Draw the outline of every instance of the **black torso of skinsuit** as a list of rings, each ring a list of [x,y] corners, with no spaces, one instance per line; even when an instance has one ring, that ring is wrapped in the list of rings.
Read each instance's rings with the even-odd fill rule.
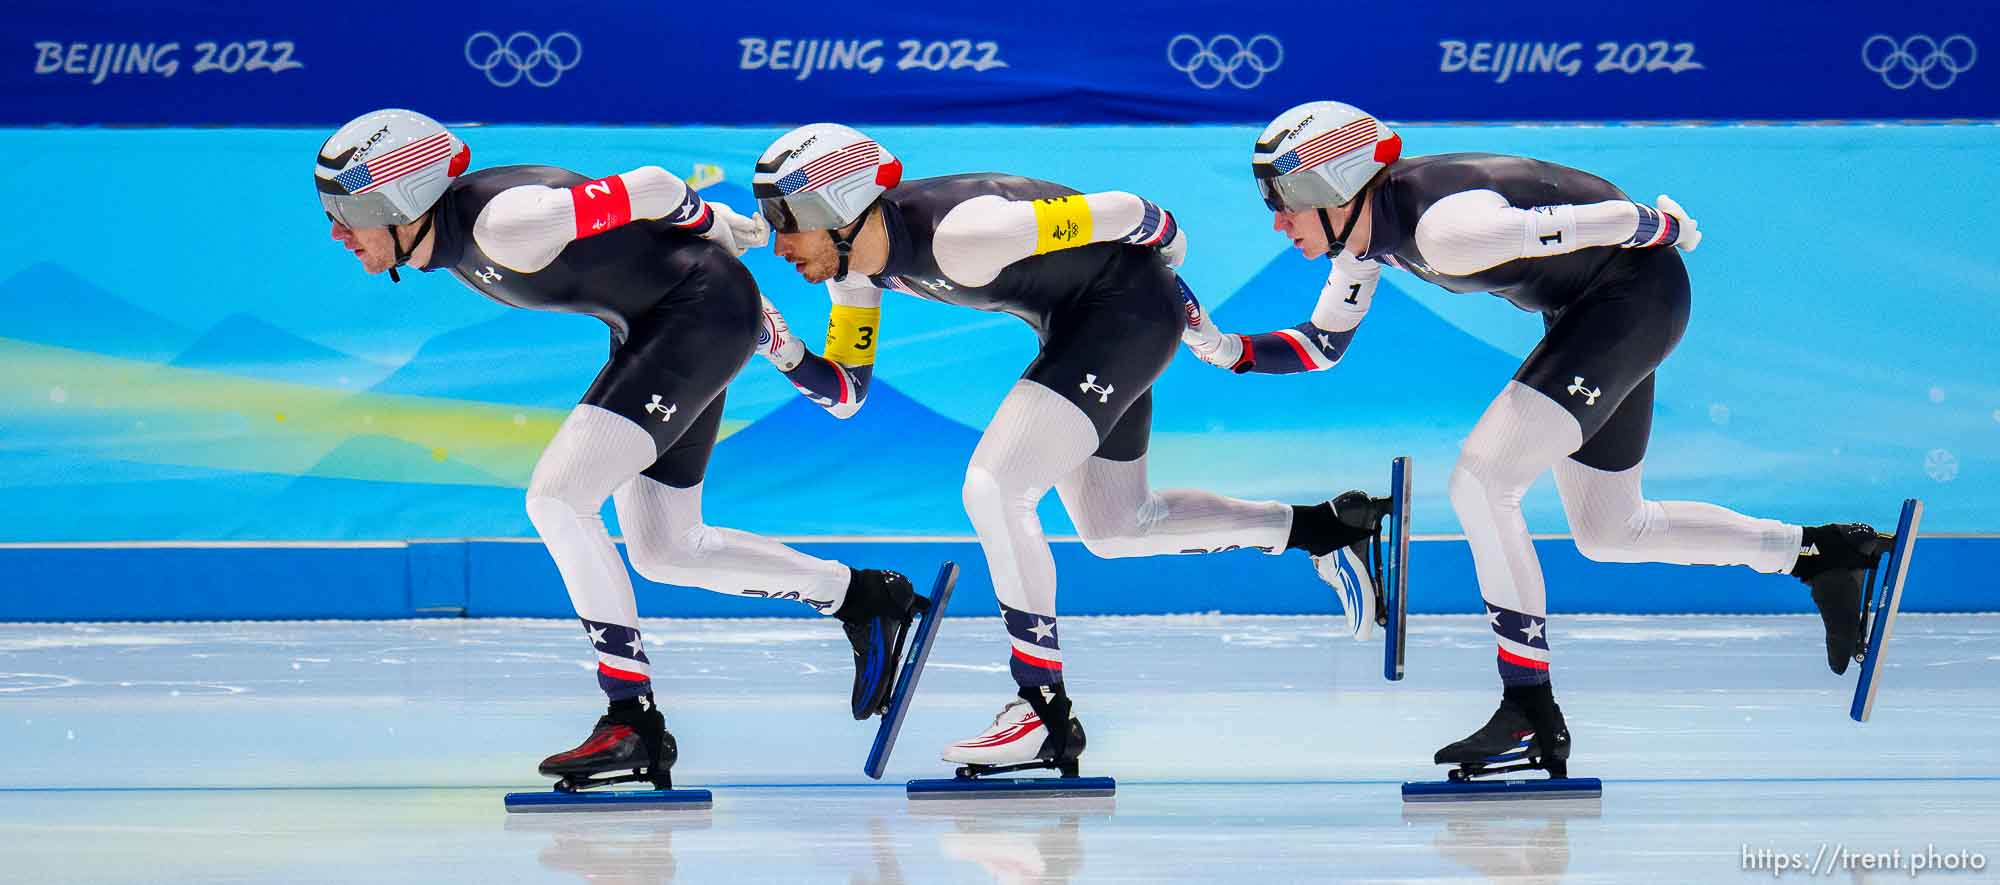
[[[1004,174],[978,173],[914,180],[884,193],[881,210],[891,249],[883,270],[870,278],[874,285],[942,303],[1017,316],[1034,328],[1043,346],[1022,377],[1046,387],[1078,406],[1097,428],[1101,444],[1096,457],[1130,461],[1144,454],[1150,433],[1151,387],[1177,350],[1185,315],[1174,274],[1155,248],[1118,243],[1094,243],[1015,260],[985,286],[965,287],[942,273],[931,246],[938,226],[953,209],[977,196],[994,195],[1020,201],[1077,195],[1078,191],[1054,183]]]
[[[1448,290],[1461,293],[1492,292],[1525,310],[1539,312],[1557,311],[1582,296],[1610,265],[1640,257],[1640,253],[1612,248],[1591,248],[1556,256],[1514,260],[1461,277],[1435,272],[1417,246],[1415,231],[1425,212],[1442,199],[1464,191],[1487,190],[1497,192],[1516,208],[1588,203],[1629,199],[1617,187],[1589,173],[1533,159],[1490,154],[1456,153],[1411,158],[1392,165],[1373,195],[1370,248],[1363,258],[1384,260]]]
[[[1019,201],[1078,195],[1079,191],[1051,182],[995,173],[974,173],[913,180],[883,194],[881,210],[891,249],[884,269],[870,278],[874,285],[933,301],[1018,316],[1045,334],[1052,315],[1087,291],[1110,268],[1137,253],[1152,261],[1155,250],[1115,243],[1098,243],[1035,256],[1012,263],[987,285],[969,288],[950,279],[940,268],[931,246],[937,227],[954,208],[976,196],[995,195]]]
[[[533,185],[562,189],[594,180],[554,166],[507,166],[474,171],[455,180],[436,207],[434,251],[425,270],[447,269],[466,285],[501,304],[531,310],[583,314],[596,317],[611,327],[612,355],[579,402],[617,413],[649,432],[660,457],[643,475],[677,488],[700,483],[719,428],[725,388],[753,353],[761,318],[761,296],[748,270],[723,247],[659,220],[636,220],[594,236],[569,241],[548,265],[533,271],[512,270],[483,252],[474,234],[475,224],[496,196],[510,188]]]
[[[1364,258],[1381,260],[1453,292],[1493,292],[1521,309],[1542,314],[1546,334],[1513,377],[1550,398],[1577,419],[1585,444],[1572,459],[1607,472],[1628,469],[1643,460],[1650,435],[1656,369],[1679,342],[1689,319],[1690,291],[1684,264],[1672,246],[1637,249],[1592,247],[1554,256],[1517,259],[1462,276],[1437,273],[1419,248],[1415,232],[1426,211],[1452,194],[1478,190],[1496,191],[1515,209],[1629,199],[1622,191],[1602,178],[1571,168],[1527,158],[1487,154],[1463,153],[1410,158],[1391,165],[1373,198],[1370,247]]]
[[[692,275],[715,268],[717,262],[732,262],[724,250],[663,220],[637,220],[597,236],[571,241],[549,265],[531,272],[514,271],[482,252],[473,234],[474,224],[493,197],[510,188],[533,184],[562,190],[594,180],[559,167],[522,165],[482,169],[457,178],[443,196],[436,211],[434,248],[427,270],[446,269],[470,287],[501,304],[530,310],[589,314],[607,323],[618,341]]]

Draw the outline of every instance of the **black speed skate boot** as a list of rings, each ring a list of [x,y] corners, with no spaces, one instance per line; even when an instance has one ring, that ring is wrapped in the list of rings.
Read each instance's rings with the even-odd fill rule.
[[[572,792],[611,784],[644,781],[663,791],[672,789],[670,769],[677,760],[677,746],[651,694],[610,703],[607,713],[598,720],[590,735],[576,748],[549,757],[541,762],[539,770],[543,775],[559,777],[554,789],[560,792]],[[612,772],[623,772],[617,775],[603,776]]]
[[[1366,564],[1373,595],[1372,616],[1377,626],[1387,626],[1388,614],[1384,596],[1385,566],[1383,527],[1394,506],[1390,497],[1372,497],[1359,490],[1349,490],[1329,502],[1337,518],[1346,525],[1367,533],[1367,537],[1353,542],[1347,548],[1357,561]]]
[[[1875,568],[1884,552],[1893,544],[1894,538],[1863,524],[1831,524],[1803,529],[1802,551],[1791,573],[1811,587],[1811,596],[1821,614],[1825,628],[1828,665],[1835,674],[1843,674],[1861,651],[1863,595],[1869,572]]]
[[[1546,770],[1552,778],[1566,778],[1571,740],[1560,710],[1554,701],[1550,683],[1527,686],[1506,686],[1500,707],[1485,725],[1471,735],[1438,750],[1434,756],[1434,763],[1458,765],[1448,776],[1453,782],[1523,770]]]
[[[853,650],[856,670],[851,699],[853,719],[864,720],[885,711],[892,693],[908,629],[915,615],[925,609],[929,601],[916,595],[910,581],[899,572],[854,568],[844,603],[834,614],[842,623]]]

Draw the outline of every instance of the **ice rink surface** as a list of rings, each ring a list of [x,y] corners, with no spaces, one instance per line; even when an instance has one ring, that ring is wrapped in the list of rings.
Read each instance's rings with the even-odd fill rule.
[[[1827,673],[1816,617],[1562,617],[1552,623],[1556,689],[1576,741],[1571,773],[1605,780],[1601,803],[1516,803],[1445,809],[1402,805],[1397,783],[1441,776],[1429,753],[1481,725],[1498,701],[1491,639],[1482,618],[1414,618],[1407,681],[1381,680],[1380,645],[1337,640],[1333,619],[1195,616],[1065,619],[1062,636],[1072,695],[1091,738],[1083,772],[1119,778],[1116,799],[909,803],[902,780],[946,775],[936,750],[985,726],[1010,691],[1004,633],[987,617],[948,620],[887,780],[874,785],[859,772],[875,727],[848,717],[849,655],[836,624],[801,620],[647,621],[656,686],[682,750],[676,781],[716,790],[712,811],[508,816],[503,792],[547,787],[532,770],[541,756],[576,744],[601,710],[588,646],[574,622],[469,620],[315,623],[0,625],[0,882],[571,883],[969,883],[1433,881],[1694,882],[1812,878],[1849,882],[2000,881],[2000,615],[1903,615],[1890,648],[1873,722],[1846,718],[1855,677]]]

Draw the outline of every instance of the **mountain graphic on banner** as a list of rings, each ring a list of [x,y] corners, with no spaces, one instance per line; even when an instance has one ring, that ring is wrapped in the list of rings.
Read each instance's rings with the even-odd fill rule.
[[[609,331],[601,322],[587,317],[509,310],[492,319],[441,334],[428,340],[409,361],[369,389],[373,392],[508,403],[566,410],[581,398],[609,354]]]
[[[52,262],[40,262],[27,267],[0,282],[0,337],[142,361],[161,362],[171,358],[195,338],[194,333],[90,283],[63,266]]]
[[[1445,422],[1467,430],[1518,367],[1517,359],[1450,324],[1409,297],[1400,286],[1424,284],[1385,270],[1368,314],[1340,363],[1326,371],[1286,376],[1230,373],[1181,352],[1156,386],[1155,428],[1164,431],[1199,431],[1239,427],[1264,431]],[[1257,334],[1294,326],[1310,317],[1325,280],[1327,265],[1282,253],[1211,314],[1220,327],[1232,334]],[[1491,299],[1493,310],[1515,310],[1507,303],[1483,294],[1466,297]],[[1538,324],[1540,319],[1524,314],[1519,321]]]
[[[247,313],[237,313],[226,317],[168,363],[177,367],[209,370],[256,378],[332,388],[364,388],[388,374],[391,368],[345,354],[288,332]]]
[[[800,397],[720,442],[708,468],[704,505],[709,523],[754,531],[791,534],[971,534],[960,500],[966,467],[982,432],[942,416],[879,379],[872,381],[865,406],[850,419],[836,419],[815,404]]]
[[[363,435],[347,438],[304,473],[316,477],[357,479],[375,482],[418,482],[436,484],[480,485],[519,488],[525,484],[525,477],[506,480],[449,457],[447,452],[431,449],[400,439],[379,435]]]
[[[316,476],[293,477],[280,492],[253,501],[248,505],[263,516],[261,532],[283,532],[290,536],[309,539],[334,537],[383,540],[434,537],[536,537],[526,514],[523,489],[509,486],[381,481],[362,481]]]

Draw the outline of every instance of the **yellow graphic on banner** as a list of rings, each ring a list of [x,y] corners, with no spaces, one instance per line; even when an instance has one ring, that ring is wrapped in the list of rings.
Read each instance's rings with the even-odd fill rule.
[[[825,357],[846,366],[872,365],[875,361],[876,344],[879,326],[880,308],[843,305],[832,305],[830,313]]]
[[[1090,210],[1084,198],[1079,196],[1036,199],[1033,204],[1038,233],[1035,254],[1043,254],[1092,242],[1092,222]]]
[[[159,364],[0,338],[0,410],[13,441],[131,463],[374,481],[525,487],[538,457],[568,411],[434,397],[346,391]],[[725,438],[749,422],[725,419],[718,435]]]
[[[689,188],[698,191],[721,182],[726,178],[723,168],[717,164],[699,163],[694,163],[692,172],[684,181]]]

